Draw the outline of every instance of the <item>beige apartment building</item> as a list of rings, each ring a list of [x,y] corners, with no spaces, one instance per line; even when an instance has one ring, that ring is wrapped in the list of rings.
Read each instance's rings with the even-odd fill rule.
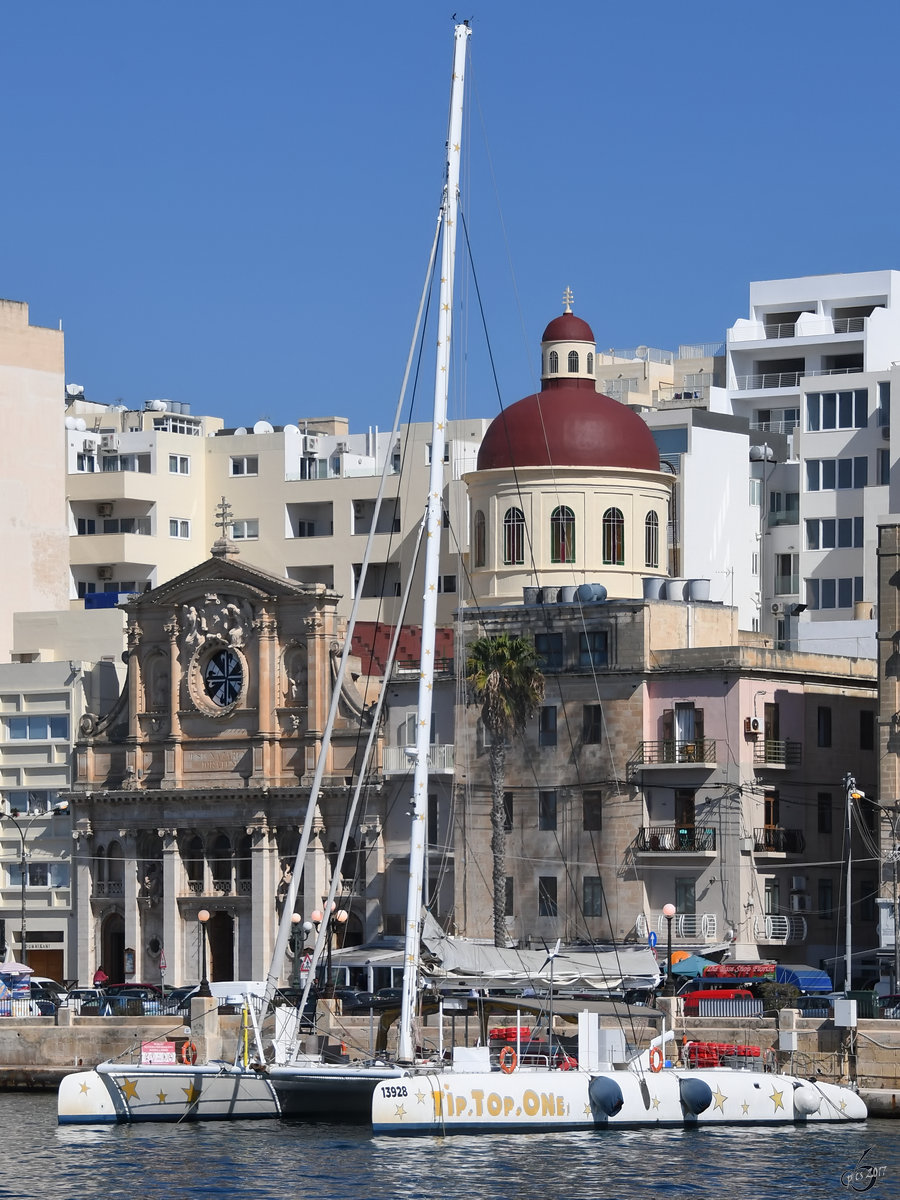
[[[60,609],[68,604],[68,540],[66,532],[66,478],[60,430],[65,392],[64,367],[64,340],[62,331],[30,325],[28,304],[0,299],[0,511],[3,517],[3,571],[0,580],[0,662],[10,659],[12,651],[13,612]]]
[[[277,428],[260,421],[252,428],[225,429],[220,419],[194,416],[182,405],[152,400],[141,410],[101,406],[78,399],[68,407],[67,456],[72,600],[94,609],[163,583],[202,559],[224,523],[228,533],[263,569],[304,584],[321,583],[339,594],[339,612],[346,617],[360,589],[360,619],[393,623],[399,618],[402,582],[416,556],[430,466],[430,425],[405,425],[396,438],[375,429],[351,435],[345,418],[326,417]],[[473,464],[487,421],[450,421],[445,459],[444,531],[439,620],[450,621],[464,581],[462,561],[467,549],[467,498],[462,476]],[[376,534],[365,580],[362,576],[364,549],[374,521]],[[377,517],[375,510],[384,465],[384,494]]]

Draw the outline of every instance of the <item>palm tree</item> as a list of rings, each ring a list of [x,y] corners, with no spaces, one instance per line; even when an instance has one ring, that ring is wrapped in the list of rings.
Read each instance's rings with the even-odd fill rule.
[[[466,677],[470,703],[480,705],[483,725],[490,737],[489,758],[491,781],[491,846],[493,861],[493,917],[495,946],[507,946],[506,915],[506,818],[504,795],[506,752],[513,736],[522,731],[544,697],[544,681],[533,641],[523,637],[501,634],[479,638],[469,647],[466,665]]]

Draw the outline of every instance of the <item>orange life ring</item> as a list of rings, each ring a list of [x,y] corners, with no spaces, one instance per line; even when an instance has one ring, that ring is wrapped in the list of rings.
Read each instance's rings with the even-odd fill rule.
[[[501,1071],[508,1074],[513,1072],[516,1068],[517,1064],[517,1055],[515,1050],[511,1046],[506,1046],[500,1051],[499,1062]]]
[[[197,1050],[194,1043],[186,1040],[181,1047],[181,1059],[183,1064],[188,1065],[194,1065],[197,1061]]]
[[[662,1068],[664,1063],[662,1052],[659,1047],[654,1046],[650,1048],[649,1059],[649,1064],[651,1072],[658,1073]]]

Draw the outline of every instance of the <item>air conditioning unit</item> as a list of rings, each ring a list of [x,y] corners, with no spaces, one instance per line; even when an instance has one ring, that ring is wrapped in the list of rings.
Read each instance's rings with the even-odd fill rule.
[[[111,580],[113,576],[113,567],[109,565],[103,565],[97,567],[97,575],[100,580]]]
[[[774,616],[782,612],[782,605],[776,602],[771,605],[771,611]]]
[[[100,447],[102,451],[111,453],[118,452],[120,441],[118,434],[102,434],[100,441]]]
[[[744,721],[744,730],[745,734],[759,734],[761,726],[759,718],[754,717],[747,717]]]
[[[337,453],[349,453],[349,443],[341,441],[337,443],[336,448]]]
[[[82,444],[82,453],[92,454],[96,453],[98,446],[97,440],[90,438],[86,438]]]
[[[100,517],[111,517],[115,508],[112,503],[99,503],[97,506],[97,512]]]
[[[796,875],[791,877],[791,890],[797,892],[804,892],[806,889],[806,875]]]
[[[808,900],[807,894],[797,893],[790,896],[790,908],[792,912],[802,912],[807,910]]]
[[[318,454],[320,445],[320,438],[315,435],[306,435],[304,438],[304,444],[303,453],[307,456],[314,456]]]

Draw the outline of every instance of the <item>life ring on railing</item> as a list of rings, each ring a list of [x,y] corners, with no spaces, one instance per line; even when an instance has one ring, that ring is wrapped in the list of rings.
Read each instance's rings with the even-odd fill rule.
[[[194,1065],[197,1061],[197,1050],[194,1043],[186,1040],[181,1047],[181,1059],[183,1064],[188,1065]]]
[[[659,1047],[654,1046],[650,1048],[649,1057],[649,1065],[652,1072],[657,1073],[661,1071],[664,1063],[662,1052]]]
[[[512,1073],[516,1069],[518,1058],[515,1050],[511,1046],[506,1046],[501,1050],[499,1058],[499,1063],[501,1071],[507,1074]]]

